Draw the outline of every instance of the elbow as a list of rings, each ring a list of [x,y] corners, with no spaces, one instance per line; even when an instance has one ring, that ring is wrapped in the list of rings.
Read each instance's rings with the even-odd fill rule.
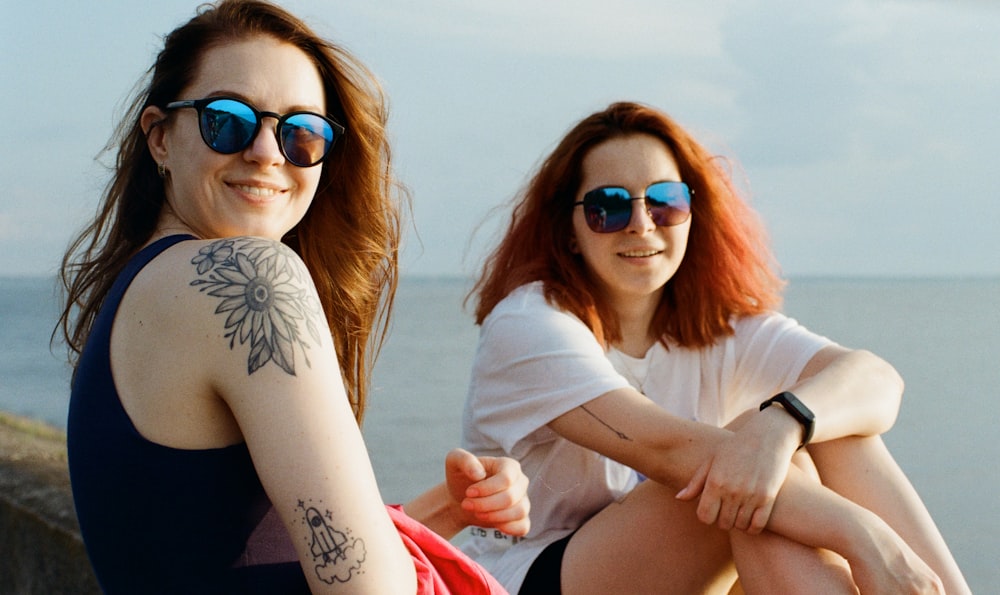
[[[865,358],[872,387],[871,393],[875,407],[875,434],[883,434],[891,429],[898,417],[905,385],[903,378],[891,363],[868,351],[859,351],[859,355]]]

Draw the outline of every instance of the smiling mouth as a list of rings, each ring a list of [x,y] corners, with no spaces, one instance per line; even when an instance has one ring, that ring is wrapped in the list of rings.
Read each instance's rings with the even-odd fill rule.
[[[254,196],[264,198],[272,197],[281,193],[281,190],[256,186],[240,185],[234,185],[234,187],[241,192]]]
[[[628,251],[619,253],[619,256],[630,258],[644,258],[653,256],[663,253],[659,250],[638,250],[636,251]]]

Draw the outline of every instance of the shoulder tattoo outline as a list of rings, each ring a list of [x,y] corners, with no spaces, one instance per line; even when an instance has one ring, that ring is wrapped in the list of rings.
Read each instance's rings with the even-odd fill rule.
[[[288,374],[294,376],[296,346],[300,349],[307,367],[311,367],[307,353],[310,346],[305,333],[318,345],[321,340],[317,322],[322,313],[317,297],[306,289],[310,283],[307,271],[298,263],[292,250],[281,243],[257,238],[241,237],[216,240],[200,249],[190,263],[195,266],[198,277],[189,284],[200,291],[220,300],[214,313],[226,315],[225,332],[231,350],[237,342],[250,345],[247,367],[248,374],[252,374],[269,362],[273,362]]]

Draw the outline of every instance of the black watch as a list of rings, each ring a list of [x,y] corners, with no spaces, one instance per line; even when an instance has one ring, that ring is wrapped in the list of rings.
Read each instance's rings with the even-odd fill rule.
[[[814,429],[814,413],[791,392],[786,391],[776,395],[765,401],[760,406],[760,410],[762,411],[774,403],[780,404],[792,417],[802,425],[803,429],[803,437],[799,448],[808,444],[812,437]]]

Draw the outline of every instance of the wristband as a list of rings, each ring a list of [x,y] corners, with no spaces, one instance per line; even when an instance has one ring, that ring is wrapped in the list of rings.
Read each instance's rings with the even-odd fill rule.
[[[776,395],[765,401],[760,406],[760,410],[762,411],[771,405],[776,403],[780,405],[797,421],[803,426],[803,436],[799,449],[808,444],[812,437],[814,429],[814,423],[815,417],[811,410],[806,406],[791,392],[786,391]]]

